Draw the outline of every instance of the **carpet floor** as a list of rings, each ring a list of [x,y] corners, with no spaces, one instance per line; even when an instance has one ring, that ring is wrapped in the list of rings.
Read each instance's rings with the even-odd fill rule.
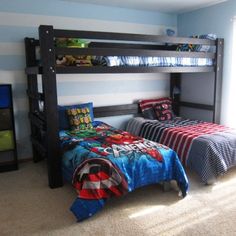
[[[204,236],[221,236],[223,235],[232,236],[236,235],[236,168],[231,169],[226,175],[221,177],[214,185],[208,186],[202,185],[196,176],[187,172],[190,183],[190,187],[188,196],[182,200],[174,189],[163,193],[162,187],[158,185],[154,185],[141,188],[120,198],[114,198],[107,202],[104,209],[91,218],[80,223],[77,223],[73,215],[68,209],[76,197],[75,191],[68,183],[64,187],[52,190],[48,188],[45,163],[36,164],[32,163],[27,163],[21,164],[19,171],[0,173],[0,235],[53,235],[104,236],[111,235],[120,236],[133,235],[137,236],[141,235],[148,236]]]

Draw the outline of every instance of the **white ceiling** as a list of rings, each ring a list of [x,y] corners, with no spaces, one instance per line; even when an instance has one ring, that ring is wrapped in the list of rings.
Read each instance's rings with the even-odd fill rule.
[[[128,8],[143,10],[149,10],[162,12],[169,13],[181,13],[199,9],[202,8],[217,4],[222,2],[229,1],[227,0],[62,0],[65,1],[93,4],[111,6],[117,7]]]

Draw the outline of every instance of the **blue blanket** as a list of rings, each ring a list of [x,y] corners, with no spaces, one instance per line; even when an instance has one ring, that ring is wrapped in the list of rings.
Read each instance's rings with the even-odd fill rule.
[[[188,188],[188,181],[184,170],[175,152],[171,149],[163,145],[138,137],[132,135],[127,132],[116,129],[102,122],[94,122],[94,129],[79,132],[73,131],[60,131],[61,146],[63,151],[63,169],[64,175],[67,180],[71,181],[77,192],[77,197],[75,201],[71,206],[71,210],[79,221],[83,220],[93,215],[103,207],[108,198],[121,196],[138,188],[146,185],[158,183],[165,181],[176,180],[184,198]]]

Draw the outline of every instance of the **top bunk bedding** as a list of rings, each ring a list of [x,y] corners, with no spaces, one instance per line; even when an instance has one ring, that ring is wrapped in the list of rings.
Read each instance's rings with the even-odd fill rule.
[[[182,57],[184,58],[176,57],[139,57],[123,56],[117,57],[119,56],[105,56],[107,57],[101,56],[103,57],[96,57],[91,61],[92,65],[99,65],[111,67],[114,66],[140,66],[155,67],[153,66],[160,67],[166,67],[187,66],[212,66],[214,65],[214,61],[213,59],[205,58],[192,58]]]
[[[55,29],[49,25],[41,25],[39,28],[39,40],[31,38],[25,38],[25,42],[29,51],[35,55],[35,47],[40,46],[39,55],[34,61],[31,57],[28,58],[26,72],[28,75],[35,74],[41,74],[47,71],[47,77],[50,76],[50,71],[57,74],[92,73],[183,73],[216,72],[218,76],[222,71],[223,48],[224,40],[220,38],[216,38],[215,34],[210,34],[188,37],[176,37],[164,35],[153,35],[106,32]]]

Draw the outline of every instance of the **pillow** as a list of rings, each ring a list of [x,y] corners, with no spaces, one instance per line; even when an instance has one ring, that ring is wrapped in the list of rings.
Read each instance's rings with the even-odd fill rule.
[[[163,97],[165,98],[148,99],[142,100],[139,101],[139,105],[141,109],[142,113],[144,117],[145,118],[155,120],[153,119],[157,119],[157,117],[153,108],[153,105],[156,103],[164,101],[170,101],[171,103],[171,99],[167,97]]]
[[[70,126],[68,117],[66,111],[68,109],[77,108],[81,108],[88,107],[89,109],[90,116],[93,123],[94,118],[93,111],[93,103],[91,102],[88,103],[79,104],[75,105],[59,106],[58,105],[59,121],[59,129],[62,130],[66,130],[70,129]]]
[[[153,104],[153,108],[155,112],[157,119],[161,121],[170,120],[173,118],[172,103],[170,99],[169,100],[165,100],[157,102],[158,103]]]
[[[73,130],[84,130],[91,129],[93,128],[92,121],[90,114],[90,112],[89,107],[85,107],[81,108],[77,107],[75,108],[70,108],[66,110],[69,120],[70,128]]]

